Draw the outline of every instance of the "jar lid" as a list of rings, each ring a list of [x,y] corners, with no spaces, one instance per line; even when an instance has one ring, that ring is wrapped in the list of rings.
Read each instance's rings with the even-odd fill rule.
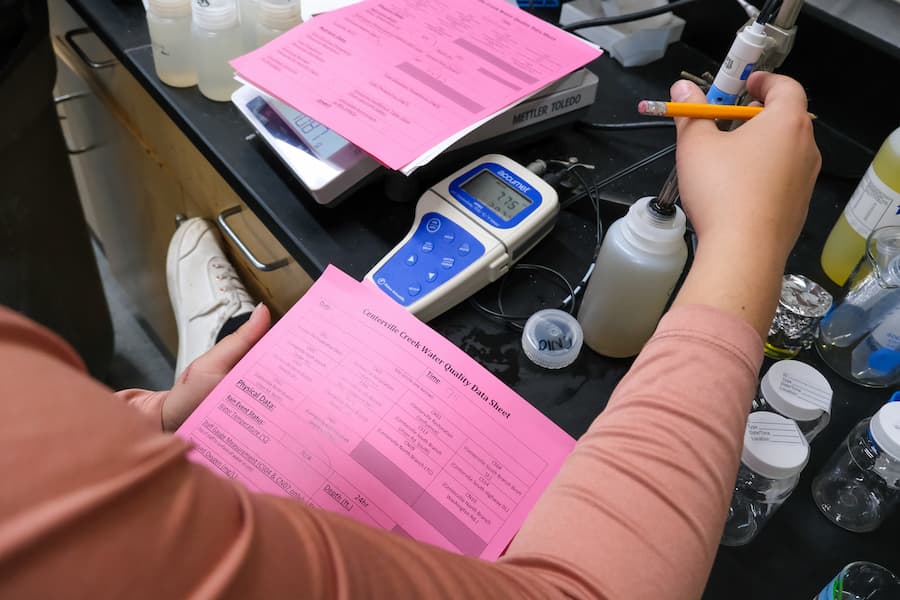
[[[217,31],[226,30],[239,25],[239,16],[236,2],[225,2],[221,4],[202,5],[195,3],[192,6],[192,15],[194,23],[198,26],[205,29]]]
[[[787,274],[783,276],[779,303],[789,311],[802,317],[813,318],[823,317],[831,308],[833,301],[832,295],[819,284],[802,275],[796,274]]]
[[[572,363],[577,357],[581,349],[583,341],[583,332],[581,327],[574,316],[564,311],[557,309],[544,309],[533,314],[524,325],[522,336],[523,351],[530,360],[539,366],[550,369],[557,369],[565,367]]]
[[[810,421],[820,417],[824,411],[830,413],[833,391],[827,379],[813,367],[798,360],[782,360],[772,365],[760,381],[760,390],[766,402],[776,410],[786,416],[799,421]]]
[[[192,11],[192,5],[191,0],[148,0],[147,11],[157,17],[162,18],[177,18],[191,15]]]
[[[873,441],[881,449],[896,460],[900,460],[900,402],[888,402],[872,417],[869,427]]]
[[[769,479],[783,479],[788,478],[800,472],[806,464],[809,457],[809,444],[795,421],[774,413],[761,411],[749,414],[745,433],[741,461],[751,470]]]
[[[267,28],[278,30],[287,30],[301,23],[301,10],[300,3],[295,0],[261,0],[258,2],[257,23]]]

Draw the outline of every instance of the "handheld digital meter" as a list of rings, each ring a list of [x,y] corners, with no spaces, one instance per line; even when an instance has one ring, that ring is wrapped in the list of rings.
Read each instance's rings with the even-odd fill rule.
[[[506,273],[514,263],[530,250],[552,229],[559,211],[558,196],[552,187],[522,165],[502,155],[488,154],[469,164],[429,188],[417,202],[414,224],[402,241],[373,267],[366,277],[380,289],[423,321],[427,322]]]

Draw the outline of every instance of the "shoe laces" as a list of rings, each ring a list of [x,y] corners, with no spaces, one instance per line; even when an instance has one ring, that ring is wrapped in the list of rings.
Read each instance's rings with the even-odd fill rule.
[[[242,281],[232,265],[222,257],[216,257],[209,263],[214,286],[215,286],[219,297],[217,305],[226,304],[234,304],[236,308],[242,305],[248,305],[252,310],[253,304],[253,300],[246,290]]]

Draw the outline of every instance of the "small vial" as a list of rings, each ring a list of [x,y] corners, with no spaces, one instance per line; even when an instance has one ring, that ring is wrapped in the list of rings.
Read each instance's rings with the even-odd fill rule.
[[[900,579],[886,568],[876,563],[865,561],[858,561],[846,565],[833,580],[828,583],[814,600],[853,600],[857,599],[874,600],[895,600],[900,597]]]
[[[192,60],[191,43],[191,0],[149,0],[146,17],[152,44],[152,52],[155,70],[160,80],[167,85],[175,87],[189,87],[197,84],[197,73]]]
[[[235,0],[239,5],[242,44],[244,52],[249,52],[257,48],[257,32],[256,28],[258,15],[259,0]]]
[[[812,441],[829,423],[833,391],[827,379],[815,368],[805,363],[794,360],[783,360],[773,364],[761,379],[758,396],[753,405],[753,410],[764,410],[776,413],[795,421],[808,442]]]
[[[199,91],[208,98],[217,101],[229,101],[232,93],[241,85],[234,78],[234,72],[228,62],[242,54],[242,49],[237,6],[231,0],[221,4],[201,5],[194,3],[193,8],[192,34],[196,61]]]
[[[809,445],[795,422],[775,413],[761,411],[750,414],[745,432],[743,449],[736,483],[721,542],[724,546],[740,546],[750,542],[774,513],[788,498],[795,488],[809,456]]]
[[[849,531],[864,532],[876,530],[900,503],[900,402],[888,402],[873,417],[861,420],[853,429],[812,483],[812,495],[817,506],[831,521]]]
[[[259,0],[256,27],[256,39],[257,47],[264,45],[302,22],[299,2],[295,0]]]

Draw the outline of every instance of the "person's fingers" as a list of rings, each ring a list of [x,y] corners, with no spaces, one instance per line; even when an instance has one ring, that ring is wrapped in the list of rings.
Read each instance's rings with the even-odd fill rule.
[[[764,71],[759,71],[751,74],[747,84],[748,92],[766,106],[771,107],[775,106],[805,112],[807,108],[807,98],[804,88],[795,80],[786,76]]]
[[[686,117],[678,117],[674,119],[679,142],[683,143],[688,137],[706,135],[718,130],[713,120],[703,119],[693,119]],[[706,98],[702,90],[695,84],[687,80],[678,80],[670,87],[670,97],[672,102],[697,103],[706,103]]]
[[[234,332],[221,340],[208,351],[196,359],[184,373],[181,380],[187,379],[190,372],[220,373],[223,375],[229,371],[269,329],[271,318],[268,309],[264,304],[260,303],[254,310],[249,319]]]
[[[193,361],[184,371],[167,396],[162,409],[162,421],[164,430],[173,431],[178,428],[196,407],[237,363],[269,329],[271,320],[270,313],[263,303],[256,307],[248,320],[237,330],[220,341],[208,351]]]

